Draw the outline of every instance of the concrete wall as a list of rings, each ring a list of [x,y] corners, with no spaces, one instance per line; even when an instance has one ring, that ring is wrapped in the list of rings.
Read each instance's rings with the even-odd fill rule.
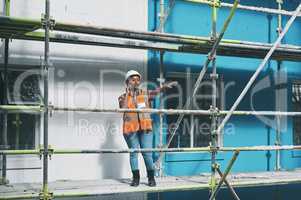
[[[53,105],[66,106],[79,106],[105,108],[118,108],[117,98],[124,91],[124,72],[130,69],[139,70],[146,78],[146,51],[103,47],[97,47],[50,43],[50,54],[52,65],[50,72],[50,83],[49,100]],[[92,149],[109,148],[127,148],[121,132],[121,115],[117,114],[82,113],[72,113],[54,112],[49,122],[49,144],[54,148]],[[139,30],[147,30],[147,0],[104,0],[100,1],[96,0],[81,1],[77,0],[51,0],[51,15],[55,20],[120,28]],[[87,179],[118,178],[131,176],[128,158],[128,154],[116,155],[54,155],[49,163],[49,181],[61,179]],[[40,65],[43,58],[44,42],[21,41],[13,40],[10,44],[10,64]],[[39,19],[44,11],[44,2],[36,0],[27,0],[25,1],[11,1],[11,15],[15,17],[25,17]],[[10,182],[36,182],[42,181],[42,169],[34,170],[8,170],[8,178]],[[8,161],[8,168],[21,167],[41,167],[42,163],[37,156],[9,156]],[[42,134],[37,134],[39,140],[38,144],[43,142]],[[3,63],[3,54],[0,59]]]

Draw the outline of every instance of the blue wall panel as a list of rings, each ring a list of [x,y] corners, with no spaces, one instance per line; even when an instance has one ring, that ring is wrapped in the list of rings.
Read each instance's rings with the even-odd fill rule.
[[[248,116],[240,117],[236,116],[231,119],[226,127],[224,137],[224,146],[240,146],[275,145],[276,135],[274,118],[266,119],[259,119],[256,117]],[[238,9],[224,37],[226,39],[244,40],[249,41],[271,43],[277,39],[277,16],[261,13],[243,10]],[[180,34],[200,36],[209,36],[211,32],[211,10],[209,6],[205,5],[186,2],[177,0],[165,27],[165,32]],[[217,69],[219,74],[222,74],[225,85],[232,83],[234,84],[226,92],[226,109],[230,108],[260,63],[262,59],[254,59],[218,56],[217,61]],[[270,61],[260,75],[251,90],[254,92],[258,88],[267,87],[259,90],[254,93],[249,92],[239,106],[238,110],[250,110],[253,108],[257,110],[275,110],[275,73],[277,69],[277,61]],[[193,153],[189,154],[169,154],[165,159],[165,173],[168,175],[191,175],[206,172],[210,172],[210,155],[204,156],[204,154]],[[275,152],[243,152],[239,157],[234,167],[234,171],[267,171],[274,170],[275,166]],[[206,55],[199,55],[191,54],[166,52],[164,58],[165,68],[165,72],[170,71],[184,72],[189,68],[194,72],[198,73],[206,59]],[[293,80],[301,79],[301,63],[284,61],[281,73],[287,75],[287,110],[292,111],[291,94],[291,84]],[[284,169],[292,169],[301,166],[301,152],[282,151],[281,164]],[[154,51],[149,51],[148,56],[148,78],[154,82],[159,75],[159,53]],[[301,45],[301,20],[299,17],[293,25],[282,43]],[[152,32],[159,23],[158,15],[159,9],[159,1],[153,0],[149,0],[149,30]],[[282,134],[282,144],[292,144],[292,118],[287,118],[287,127]],[[262,6],[273,8],[277,8],[277,4],[273,1],[246,0],[241,3],[245,5]],[[230,8],[221,8],[218,13],[217,30],[219,31],[229,13]],[[222,153],[217,156],[223,168],[228,163],[233,153]],[[295,10],[299,1],[295,0],[286,1],[284,8],[288,10]],[[289,17],[283,17],[283,23],[285,24]],[[234,131],[228,131],[230,126]],[[211,73],[211,66],[207,71]],[[156,119],[154,124],[159,125]]]

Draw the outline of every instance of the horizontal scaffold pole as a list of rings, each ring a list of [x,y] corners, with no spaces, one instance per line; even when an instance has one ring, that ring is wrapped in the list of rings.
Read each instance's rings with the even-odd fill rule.
[[[285,145],[283,146],[255,146],[233,147],[221,147],[217,148],[207,147],[182,148],[162,148],[140,149],[101,149],[97,150],[65,149],[49,149],[49,154],[104,154],[111,153],[115,154],[126,153],[131,153],[154,152],[208,152],[214,152],[212,151],[221,152],[246,151],[264,151],[287,150],[301,150],[301,145]],[[35,150],[0,150],[0,155],[40,155],[43,150],[37,149]]]
[[[238,7],[238,9],[253,11],[258,12],[267,13],[271,14],[292,16],[293,15],[293,11],[281,10],[270,8],[265,7],[251,6],[243,5],[239,4]],[[182,0],[184,1],[191,2],[195,3],[206,4],[211,6],[214,5],[212,1],[206,0]],[[229,3],[222,2],[217,5],[223,7],[232,8],[233,6],[233,4]],[[301,15],[300,13],[298,16],[299,18]]]
[[[161,114],[174,115],[182,114],[189,115],[213,115],[211,114],[220,115],[226,115],[231,111],[223,110],[219,111],[205,110],[200,110],[166,109],[104,109],[98,108],[76,107],[58,107],[50,105],[49,108],[50,111],[63,112],[88,112],[111,113],[128,113],[128,112],[147,113]],[[234,111],[232,115],[245,115],[252,116],[250,115],[259,116],[301,116],[301,112],[293,112],[271,111]],[[14,105],[0,105],[0,111],[25,112],[31,113],[32,112],[43,112],[45,107],[41,106],[36,106]]]
[[[161,50],[175,52],[181,52],[199,54],[206,54],[212,49],[213,41],[207,37],[202,37],[182,35],[153,32],[134,31],[123,29],[117,29],[78,24],[61,23],[57,22],[55,26],[60,30],[64,30],[64,32],[52,31],[50,35],[50,41],[55,42],[73,44],[91,45],[102,46],[126,48]],[[40,20],[26,20],[19,18],[0,16],[0,37],[5,38],[28,40],[43,41],[44,39],[44,31],[36,31],[40,26]],[[262,43],[223,39],[220,43],[216,55],[245,57],[252,58],[264,58],[272,45],[267,43]],[[301,61],[301,47],[292,45],[279,45],[272,56],[272,59],[282,60]],[[76,34],[78,33],[89,33],[87,34]],[[69,28],[64,29],[65,26]],[[65,32],[67,31],[72,33]]]
[[[0,200],[17,200],[24,199],[28,199],[30,200],[39,198],[39,194],[37,193],[35,194],[27,194],[23,195],[9,196],[1,197],[0,195]]]
[[[172,109],[106,109],[94,108],[74,107],[75,108],[69,107],[53,107],[52,110],[55,111],[59,111],[80,112],[90,112],[111,113],[124,113],[128,112],[147,113],[163,114],[172,115],[182,114],[191,115],[189,114],[196,115],[209,115],[213,114],[220,115],[226,115],[226,114],[231,111],[215,111],[217,112],[210,110],[194,110]],[[246,115],[265,116],[301,116],[301,112],[291,112],[271,111],[234,111],[233,114],[236,115]]]
[[[34,111],[32,110],[40,111],[42,110],[42,106],[37,106],[21,105],[0,105],[0,110],[8,110],[6,111],[13,110],[29,110]]]
[[[41,106],[37,106],[21,105],[0,105],[0,112],[4,112],[3,111],[11,113],[38,113],[43,112],[43,107]]]

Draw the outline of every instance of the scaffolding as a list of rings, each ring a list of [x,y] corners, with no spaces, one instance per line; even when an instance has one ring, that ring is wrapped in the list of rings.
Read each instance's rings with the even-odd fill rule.
[[[165,7],[166,1],[160,0],[160,24],[156,32],[144,32],[67,23],[57,22],[50,17],[50,0],[45,0],[45,13],[41,20],[10,17],[10,0],[5,0],[5,16],[0,16],[0,37],[5,39],[4,64],[4,90],[8,88],[8,80],[7,73],[9,62],[9,39],[44,41],[44,61],[42,66],[44,89],[43,105],[38,106],[8,105],[7,96],[4,97],[0,110],[4,114],[3,124],[3,145],[7,146],[7,113],[43,113],[43,147],[33,150],[9,150],[5,149],[0,151],[3,160],[2,165],[2,182],[7,184],[6,175],[6,157],[10,155],[39,155],[43,160],[43,185],[40,193],[35,195],[11,197],[10,199],[17,199],[38,197],[44,200],[48,200],[58,196],[48,190],[48,163],[50,155],[61,154],[93,154],[116,153],[149,152],[159,152],[161,157],[158,161],[160,175],[162,175],[161,159],[166,152],[207,152],[211,154],[211,179],[209,183],[210,195],[209,199],[214,200],[224,182],[235,199],[240,199],[233,188],[227,180],[229,174],[236,159],[241,151],[276,151],[276,169],[280,170],[280,150],[301,150],[301,146],[287,145],[281,145],[279,122],[282,116],[301,116],[301,112],[261,111],[236,111],[237,107],[269,59],[277,60],[278,71],[280,69],[282,60],[301,61],[301,46],[280,44],[282,39],[296,18],[301,16],[301,3],[294,12],[282,10],[282,0],[276,0],[278,4],[278,9],[264,8],[240,5],[239,0],[235,0],[233,4],[225,3],[215,0],[184,0],[192,2],[207,4],[212,7],[212,32],[210,37],[199,37],[164,33],[164,25],[176,1],[171,0],[167,10]],[[190,96],[182,110],[164,109],[162,102],[162,95],[160,95],[160,109],[105,109],[78,107],[61,107],[50,105],[48,99],[48,70],[50,66],[49,47],[50,42],[116,47],[127,48],[156,50],[160,52],[160,87],[163,87],[164,77],[164,52],[182,52],[198,54],[205,54],[209,53],[193,89],[193,99],[210,63],[213,71],[210,75],[213,86],[212,104],[210,110],[189,110]],[[94,150],[72,149],[52,149],[48,143],[48,123],[50,112],[70,112],[77,111],[111,113],[138,112],[157,113],[160,117],[160,143],[158,148],[146,149],[101,149]],[[232,115],[277,116],[277,143],[273,146],[219,147],[217,138]],[[216,84],[218,77],[216,69],[216,55],[256,58],[263,58],[263,60],[233,105],[230,110],[221,110],[217,107]],[[237,8],[278,15],[278,39],[272,44],[222,39],[234,15]],[[188,114],[211,116],[211,145],[207,147],[181,148],[169,148],[172,139],[183,117]],[[166,145],[163,145],[163,132],[162,127],[164,115],[179,115],[176,128],[169,139]],[[220,33],[216,31],[217,11],[220,7],[230,7],[231,9]],[[225,172],[221,171],[216,159],[217,152],[234,152]],[[289,20],[282,30],[282,15],[290,16]],[[219,123],[220,116],[224,119]],[[79,194],[69,196],[83,196]],[[216,175],[220,176],[219,182]],[[67,193],[62,197],[68,197]]]

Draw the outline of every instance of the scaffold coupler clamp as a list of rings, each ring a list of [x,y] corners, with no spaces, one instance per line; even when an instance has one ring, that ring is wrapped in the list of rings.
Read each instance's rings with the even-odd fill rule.
[[[163,85],[164,84],[166,80],[163,78],[157,78],[157,81],[161,84]]]
[[[51,16],[48,21],[47,19],[46,21],[46,17],[45,14],[42,14],[41,23],[42,23],[42,27],[45,29],[46,26],[48,26],[50,30],[53,30],[55,26],[55,21]]]
[[[39,111],[42,112],[46,111],[45,110],[45,108],[43,104],[39,104],[41,105],[38,107],[40,107]]]
[[[281,143],[279,141],[275,141],[274,145],[275,143],[275,146],[281,146]]]
[[[39,195],[39,199],[42,200],[50,200],[54,199],[54,196],[52,192],[40,192]]]
[[[219,0],[210,0],[213,2],[210,4],[213,8],[214,7],[220,8],[221,6],[221,1]]]
[[[219,148],[218,146],[212,146],[210,143],[210,152],[216,152],[214,153],[218,152]]]
[[[47,156],[48,154],[50,161],[54,152],[54,150],[49,144],[48,149],[48,151]],[[40,145],[39,149],[39,153],[40,159],[41,161],[43,154],[44,156],[44,150],[43,145]]]
[[[43,61],[41,61],[41,65],[43,68],[43,69],[47,67],[47,71],[50,67],[53,67],[53,63],[49,61],[48,62],[46,67],[46,63],[43,59]],[[48,74],[44,73],[41,75],[45,76]]]
[[[53,104],[52,104],[50,101],[47,109],[50,117],[52,117],[54,108]]]
[[[161,14],[160,11],[157,16],[158,16],[159,19],[164,20],[165,20],[165,14]]]
[[[214,44],[215,40],[216,42],[216,38],[217,37],[213,36],[212,32],[210,35],[212,35],[210,37],[210,41],[208,41],[212,44]]]
[[[277,27],[276,32],[279,34],[281,34],[283,29],[281,27]]]
[[[214,60],[216,57],[216,53],[213,53],[213,55],[210,51],[207,57],[209,58],[207,59],[211,61]]]
[[[2,177],[0,177],[0,185],[5,185],[9,184],[9,180]]]
[[[219,76],[218,74],[211,73],[210,76],[211,79],[218,80]]]
[[[211,117],[216,117],[220,115],[220,110],[218,108],[211,105],[209,110],[211,115]]]
[[[40,161],[42,159],[43,153],[43,146],[41,145],[39,145],[39,155]]]
[[[50,144],[48,147],[48,155],[50,160],[51,160],[53,153],[54,155],[54,150]]]
[[[220,168],[220,164],[216,163],[215,163],[211,165],[212,169],[216,169],[215,170]]]

